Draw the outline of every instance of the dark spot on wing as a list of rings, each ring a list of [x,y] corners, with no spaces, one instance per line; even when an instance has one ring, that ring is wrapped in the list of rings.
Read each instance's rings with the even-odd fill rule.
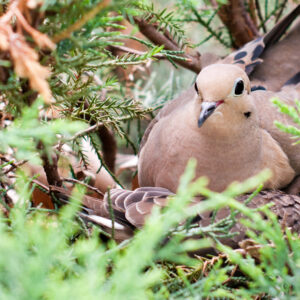
[[[251,87],[251,92],[258,90],[265,90],[267,89],[263,86],[259,85],[260,86],[255,86]]]
[[[238,60],[240,61],[235,61],[234,64],[244,64],[246,63],[242,60]]]
[[[239,52],[234,56],[234,60],[238,60],[246,56],[247,54],[247,52],[246,51],[242,51],[240,52]]]
[[[251,60],[253,61],[257,59],[261,54],[263,52],[264,48],[262,45],[259,45],[254,49],[253,54]]]
[[[253,63],[246,66],[245,71],[248,75],[253,71],[254,67],[260,64],[261,62],[258,61],[258,62]]]
[[[295,85],[299,83],[300,83],[300,72],[297,73],[284,84],[284,86],[289,85]]]

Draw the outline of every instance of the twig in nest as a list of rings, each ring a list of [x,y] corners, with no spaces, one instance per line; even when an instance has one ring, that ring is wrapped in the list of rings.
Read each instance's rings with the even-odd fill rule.
[[[88,134],[89,133],[90,133],[96,130],[98,127],[103,126],[103,123],[98,123],[85,129],[78,132],[73,136],[67,140],[69,142],[77,139],[78,138]]]
[[[101,196],[104,196],[104,194],[97,188],[83,182],[79,180],[71,178],[63,178],[63,181],[74,183],[82,185],[91,190],[95,192]]]
[[[58,172],[58,167],[57,162],[58,160],[56,155],[55,154],[52,158],[52,162],[50,162],[50,161],[47,154],[40,155],[43,162],[43,167],[47,178],[48,184],[56,186],[61,186],[62,182]]]
[[[97,133],[102,145],[102,149],[103,159],[108,168],[109,168],[111,172],[115,172],[115,163],[117,152],[117,144],[115,138],[113,134],[107,127],[103,126],[102,126],[98,128]]]
[[[50,194],[50,191],[49,186],[46,185],[42,183],[36,179],[33,179],[32,182],[39,186],[45,193]]]
[[[2,173],[5,175],[17,168],[22,165],[26,163],[28,161],[26,160],[22,160],[18,162],[12,162],[10,168],[9,168]]]

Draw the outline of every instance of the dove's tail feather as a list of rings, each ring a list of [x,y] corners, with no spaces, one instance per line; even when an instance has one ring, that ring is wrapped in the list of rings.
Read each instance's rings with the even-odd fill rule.
[[[161,206],[165,206],[167,202],[167,197],[174,194],[168,190],[164,188],[156,187],[143,187],[137,189],[133,191],[124,190],[120,189],[111,189],[109,196],[106,192],[104,199],[105,205],[108,206],[109,198],[113,208],[113,212],[120,218],[121,216],[121,221],[127,221],[132,225],[138,228],[142,227],[144,225],[145,217],[150,215],[153,206],[156,205]]]
[[[109,234],[113,234],[116,241],[121,242],[133,236],[135,228],[141,228],[151,213],[154,206],[165,207],[168,205],[169,196],[175,195],[165,188],[155,187],[143,187],[132,191],[120,189],[113,189],[106,193],[103,199],[86,196],[83,197],[82,205],[82,209],[78,214],[84,221],[93,223]],[[275,203],[270,208],[277,217],[282,226],[289,227],[294,232],[300,233],[300,196],[286,194],[280,191],[262,191],[247,204],[251,208],[257,208],[271,202]],[[220,239],[224,244],[236,248],[239,242],[246,238],[246,230],[238,221],[230,231],[238,234],[228,238]],[[48,191],[54,193],[56,198],[64,204],[69,202],[70,191],[59,187],[49,186]],[[210,225],[211,223],[212,211],[207,211],[196,215],[192,222],[202,227]],[[219,221],[232,213],[229,207],[220,208],[215,216],[215,221]],[[249,195],[241,195],[236,199],[241,202],[245,202],[249,197]],[[204,200],[198,196],[191,204],[192,205]],[[214,249],[206,249],[206,254],[211,252]],[[111,206],[111,213],[108,212],[108,206]],[[111,214],[113,214],[113,221]]]
[[[265,49],[266,49],[277,42],[286,31],[288,28],[293,22],[300,14],[300,5],[299,3],[295,9],[294,9],[287,15],[278,23],[273,27],[271,31],[270,31],[265,35],[263,39],[265,44]]]

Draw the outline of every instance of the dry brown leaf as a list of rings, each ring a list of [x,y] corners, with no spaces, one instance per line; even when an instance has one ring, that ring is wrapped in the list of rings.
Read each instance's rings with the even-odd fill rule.
[[[13,33],[10,38],[9,50],[13,60],[14,64],[15,71],[17,75],[24,78],[28,78],[30,83],[31,88],[37,90],[43,97],[46,103],[50,103],[52,98],[50,89],[48,83],[46,79],[50,76],[50,71],[45,67],[40,65],[38,61],[38,54],[31,48],[25,42],[20,35]]]
[[[34,9],[38,6],[42,5],[44,1],[42,0],[29,0],[25,1],[27,2],[26,4],[28,8],[33,9]]]
[[[4,51],[7,51],[9,47],[9,44],[6,32],[4,29],[2,23],[0,27],[0,49]]]
[[[42,48],[48,48],[52,50],[53,50],[57,47],[56,46],[45,34],[39,32],[39,31],[34,30],[30,32],[29,32],[38,46]]]
[[[39,64],[39,57],[35,50],[26,43],[25,38],[22,34],[22,31],[18,30],[18,33],[15,33],[11,25],[11,18],[15,15],[17,19],[17,28],[21,29],[20,26],[32,36],[36,44],[40,47],[54,49],[55,45],[45,34],[41,33],[29,25],[22,13],[26,4],[29,7],[34,8],[39,2],[38,0],[34,1],[30,0],[24,0],[20,1],[12,1],[7,11],[0,19],[0,49],[3,51],[9,51],[13,62],[15,71],[17,75],[24,78],[28,78],[31,88],[39,92],[43,96],[45,103],[50,103],[52,99],[52,96],[47,79],[50,75],[50,72],[48,68]]]
[[[261,245],[251,239],[246,239],[240,242],[239,241],[239,246],[244,250],[246,254],[248,254],[252,257],[258,260],[260,260],[261,255],[260,253],[260,249],[266,246],[262,245]],[[274,247],[274,244],[268,244],[268,246],[273,247]]]
[[[48,37],[48,36],[38,31],[29,25],[28,23],[20,11],[21,10],[16,9],[15,13],[18,19],[18,20],[22,26],[32,37],[37,45],[42,48],[48,48],[52,50],[54,50],[56,46]]]

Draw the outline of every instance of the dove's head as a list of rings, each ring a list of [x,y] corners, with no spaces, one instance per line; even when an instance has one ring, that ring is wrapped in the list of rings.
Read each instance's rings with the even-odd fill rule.
[[[225,122],[229,118],[230,121],[241,120],[250,116],[252,112],[252,105],[248,96],[250,92],[250,82],[248,76],[242,69],[237,66],[228,64],[213,64],[203,69],[198,76],[195,83],[195,88],[198,96],[196,100],[198,105],[201,107],[198,122],[198,127],[201,127],[206,120],[210,117],[209,123],[218,122],[225,118]]]

